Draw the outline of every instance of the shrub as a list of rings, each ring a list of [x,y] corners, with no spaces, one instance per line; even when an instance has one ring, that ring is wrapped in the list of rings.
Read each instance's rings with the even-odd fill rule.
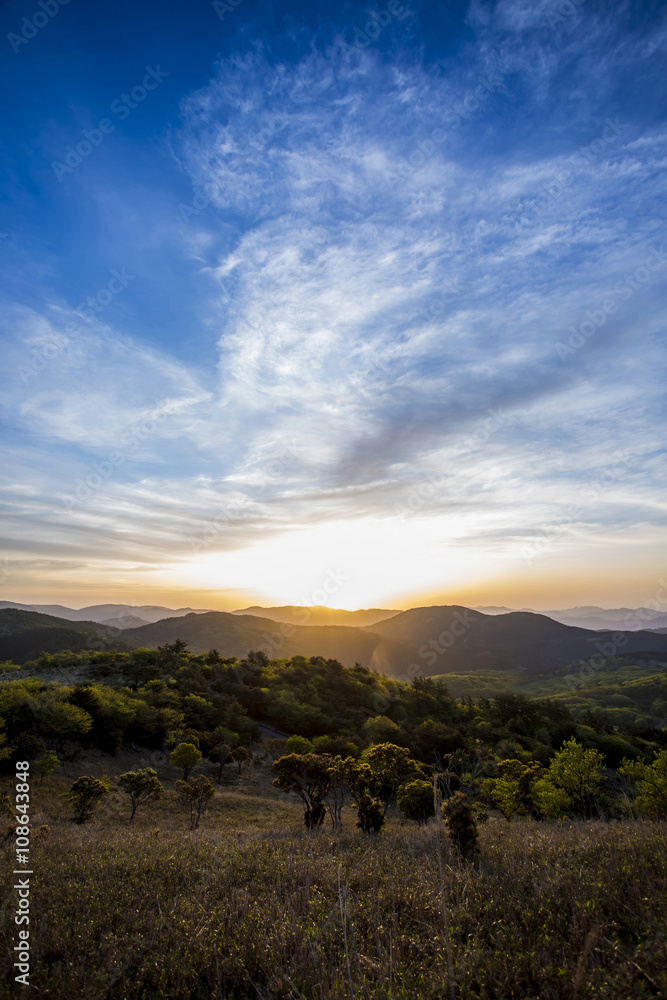
[[[193,743],[180,743],[170,755],[170,764],[175,767],[183,768],[183,780],[187,781],[189,775],[192,770],[202,759],[202,753]]]
[[[469,800],[467,795],[459,791],[455,793],[442,804],[442,812],[452,846],[465,859],[470,860],[478,851],[478,829],[474,806]]]
[[[425,780],[416,780],[403,785],[398,789],[397,798],[399,808],[404,818],[424,825],[429,818],[435,815],[433,783]]]
[[[65,795],[72,803],[74,810],[73,822],[80,824],[87,822],[92,816],[104,796],[108,794],[110,783],[107,778],[98,779],[91,776],[80,776]]]

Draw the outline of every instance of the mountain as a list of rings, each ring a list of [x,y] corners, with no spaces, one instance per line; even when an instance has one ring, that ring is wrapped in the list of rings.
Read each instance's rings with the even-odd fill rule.
[[[521,611],[544,615],[563,624],[594,630],[634,631],[641,630],[653,631],[667,627],[667,613],[642,607],[633,609],[628,608],[606,609],[595,606],[584,606],[565,609],[539,612],[529,608],[522,608]],[[474,609],[487,615],[498,615],[512,613],[512,609],[493,606],[479,606]]]
[[[598,632],[562,624],[545,615],[528,612],[513,612],[497,615],[486,615],[478,611],[457,606],[435,606],[408,610],[374,626],[373,632],[388,638],[414,646],[424,676],[440,673],[468,673],[484,670],[547,672],[577,661],[603,656],[650,653],[663,658],[667,653],[667,636],[648,631]]]
[[[400,613],[396,610],[370,609],[351,611],[340,609],[333,609],[323,606],[306,607],[302,606],[286,606],[266,608],[255,606],[249,608],[232,612],[236,615],[249,615],[269,619],[275,622],[286,623],[303,626],[342,625],[361,627],[368,627]]]
[[[204,613],[206,609],[183,608],[175,610],[159,606],[138,606],[118,604],[107,604],[85,607],[79,610],[57,605],[29,605],[3,601],[0,605],[0,609],[12,609],[35,612],[52,616],[71,621],[90,621],[102,624],[108,624],[110,620],[121,620],[129,616],[136,618],[142,623],[154,622],[169,617],[176,617],[194,613]],[[123,625],[118,627],[125,628],[131,626]]]
[[[133,647],[124,641],[123,635],[119,630],[103,626],[93,621],[73,622],[61,618],[14,608],[0,610],[0,660],[11,660],[16,663],[22,663],[37,657],[43,652],[56,652],[67,649],[77,652],[83,649],[107,649],[114,648],[120,651],[128,651]]]
[[[272,621],[263,617],[222,612],[210,612],[166,620],[124,632],[123,638],[137,646],[150,646],[162,645],[179,638],[188,642],[189,649],[194,652],[203,652],[215,647],[222,656],[244,657],[250,649],[264,650],[270,658],[289,657],[300,654],[306,656],[321,656],[340,660],[344,665],[351,666],[356,662],[382,673],[396,675],[403,672],[413,659],[416,652],[411,645],[381,636],[361,628],[341,625],[317,626],[298,626]]]
[[[343,625],[292,625],[257,616],[223,612],[194,612],[123,630],[91,622],[73,622],[33,612],[12,609],[0,610],[0,658],[23,662],[46,650],[100,648],[130,649],[139,646],[155,647],[182,638],[195,654],[215,648],[224,656],[245,657],[250,649],[263,650],[271,659],[298,655],[336,658],[349,667],[356,662],[379,672],[404,679],[446,673],[469,674],[481,671],[522,672],[526,678],[552,672],[569,664],[618,655],[640,655],[667,660],[667,635],[649,631],[594,631],[562,624],[542,614],[523,612],[490,615],[460,606],[435,606],[408,610],[366,627]]]
[[[588,606],[543,612],[553,619],[565,624],[574,625],[593,630],[612,630],[623,631],[650,630],[667,627],[667,613],[653,610],[644,607],[632,609],[628,608],[608,609],[592,606]]]

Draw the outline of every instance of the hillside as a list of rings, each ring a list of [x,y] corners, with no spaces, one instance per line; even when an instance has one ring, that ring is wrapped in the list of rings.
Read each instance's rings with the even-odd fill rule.
[[[124,638],[135,645],[156,646],[171,642],[178,638],[185,640],[192,652],[203,652],[215,647],[223,656],[245,656],[249,649],[263,649],[270,657],[315,656],[338,659],[343,665],[351,666],[356,662],[382,673],[396,675],[405,671],[415,655],[415,650],[410,644],[375,634],[363,629],[340,625],[322,626],[297,626],[280,624],[261,617],[223,612],[210,612],[171,619],[123,632]]]
[[[120,604],[110,604],[96,605],[75,609],[59,605],[27,605],[3,600],[0,604],[0,609],[9,609],[30,611],[53,616],[70,621],[95,622],[101,624],[111,624],[116,620],[138,619],[141,623],[150,623],[169,617],[176,617],[194,613],[203,613],[199,609],[183,608],[175,610],[160,606],[139,606]],[[137,623],[133,620],[122,628],[133,627]]]
[[[532,673],[546,672],[580,660],[589,660],[594,657],[648,652],[663,656],[667,651],[667,636],[647,631],[623,632],[596,632],[555,622],[546,616],[527,612],[514,612],[498,615],[488,615],[459,606],[437,606],[409,610],[373,627],[373,631],[388,638],[415,646],[424,675],[443,673],[468,673],[480,670],[526,671]]]
[[[351,611],[320,606],[307,607],[303,606],[286,606],[266,608],[256,606],[231,612],[236,615],[249,615],[269,619],[275,622],[286,623],[303,626],[342,625],[358,627],[370,627],[378,622],[386,620],[400,613],[398,610],[370,609]]]
[[[56,652],[66,649],[76,652],[85,649],[107,649],[114,648],[120,651],[129,651],[133,646],[128,644],[119,630],[104,626],[92,621],[72,622],[56,617],[34,612],[11,609],[0,609],[0,660],[11,660],[16,663],[23,663],[37,657],[43,652]]]

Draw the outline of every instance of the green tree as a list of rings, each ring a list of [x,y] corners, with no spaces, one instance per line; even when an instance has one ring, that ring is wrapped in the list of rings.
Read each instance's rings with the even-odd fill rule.
[[[121,790],[129,796],[131,804],[131,814],[128,824],[132,825],[138,807],[148,801],[158,799],[163,795],[164,789],[157,776],[156,770],[149,767],[124,773],[118,778],[118,784]]]
[[[104,797],[109,791],[110,783],[107,778],[100,779],[90,776],[80,776],[65,795],[72,803],[74,810],[73,821],[82,825],[90,819]]]
[[[395,797],[399,786],[411,780],[415,780],[424,777],[424,770],[423,765],[411,758],[409,749],[389,743],[384,743],[368,747],[362,752],[361,760],[368,765],[380,783],[379,796],[386,810]]]
[[[370,764],[362,760],[358,761],[350,757],[336,765],[338,776],[345,784],[357,808],[357,820],[355,825],[367,834],[378,834],[384,824],[386,808],[379,796],[382,780],[373,770]]]
[[[361,728],[361,736],[370,744],[377,744],[394,743],[401,735],[401,729],[393,720],[386,716],[382,715],[368,719]]]
[[[296,754],[303,755],[313,753],[314,748],[312,742],[306,738],[297,734],[292,734],[287,740],[285,746],[285,752],[287,755],[292,754]]]
[[[183,769],[183,780],[186,782],[192,770],[202,759],[202,753],[193,743],[181,743],[170,753],[170,764],[175,767]]]
[[[55,742],[58,752],[62,754],[67,742],[77,740],[89,732],[93,725],[93,721],[89,713],[81,708],[63,701],[55,701],[39,707],[38,711],[39,727],[42,734]]]
[[[243,764],[248,765],[252,762],[252,757],[246,748],[242,746],[239,746],[232,751],[229,756],[230,760],[238,764],[239,778],[241,775],[241,771]]]
[[[533,781],[542,772],[539,764],[527,765],[515,759],[501,761],[498,766],[500,776],[496,779],[485,779],[488,784],[489,796],[509,822],[514,815],[531,815],[537,819],[541,814],[540,809],[536,803],[533,792]]]
[[[190,813],[190,830],[198,828],[202,812],[206,804],[215,794],[215,788],[208,777],[202,775],[198,775],[185,780],[179,780],[175,782],[175,787],[179,796],[189,805]]]
[[[554,784],[548,776],[540,776],[532,782],[531,791],[537,808],[540,812],[541,816],[552,819],[556,819],[565,815],[572,804],[571,798],[563,788]]]
[[[45,750],[32,764],[32,769],[40,776],[40,784],[42,784],[45,777],[52,773],[59,766],[61,762],[56,753],[51,750]]]
[[[595,795],[603,780],[603,771],[604,755],[596,750],[584,748],[573,736],[560,749],[549,764],[547,775],[552,784],[566,792],[576,809],[582,812],[590,811],[591,798]]]
[[[434,802],[434,792],[433,783],[422,779],[418,779],[399,786],[397,794],[398,806],[404,818],[416,822],[421,825],[425,824],[429,818],[435,815]]]
[[[325,798],[329,791],[332,779],[330,771],[331,762],[329,758],[314,754],[288,754],[273,762],[277,774],[272,784],[287,793],[294,792],[301,798],[304,805],[304,823],[309,830],[322,826],[326,812]]]
[[[652,763],[648,764],[644,761],[624,759],[619,769],[619,773],[634,783],[640,793],[636,800],[636,805],[641,813],[651,818],[658,819],[667,818],[667,750],[663,750],[657,753]]]

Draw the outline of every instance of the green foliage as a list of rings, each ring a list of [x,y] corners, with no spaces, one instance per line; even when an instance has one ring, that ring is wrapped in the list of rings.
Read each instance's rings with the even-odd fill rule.
[[[91,776],[80,776],[65,795],[73,805],[74,812],[73,821],[80,825],[87,822],[92,816],[102,800],[109,793],[110,783],[106,778],[99,779]]]
[[[572,804],[571,798],[563,788],[558,786],[546,775],[535,779],[532,783],[531,789],[534,801],[541,814],[545,817],[551,819],[558,819],[567,813]]]
[[[46,776],[50,775],[62,763],[56,753],[50,750],[45,750],[32,764],[32,770],[40,776],[40,785]]]
[[[206,804],[215,794],[215,788],[206,776],[198,775],[185,780],[179,780],[175,782],[175,787],[179,796],[189,805],[190,815],[190,830],[198,828],[202,812]]]
[[[633,782],[639,792],[635,804],[640,813],[650,818],[661,819],[667,818],[667,749],[657,753],[651,764],[641,761],[624,760],[618,772]]]
[[[523,816],[528,815],[538,818],[542,812],[535,800],[533,789],[533,782],[542,770],[540,765],[527,765],[518,760],[511,759],[502,761],[498,764],[499,776],[496,780],[487,779],[490,798],[498,807],[508,822],[515,815]]]
[[[474,806],[465,793],[457,791],[442,804],[442,813],[447,829],[448,835],[453,847],[462,858],[470,861],[478,851],[478,829]]]
[[[313,753],[314,747],[312,742],[304,737],[296,734],[293,734],[287,739],[285,747],[285,754],[297,754],[301,755]]]
[[[38,712],[40,729],[45,738],[54,742],[59,753],[62,754],[67,743],[78,740],[92,729],[93,721],[89,713],[77,706],[68,702],[53,700],[40,707]]]
[[[424,825],[429,818],[435,815],[434,802],[434,790],[432,782],[418,779],[399,786],[397,794],[398,806],[404,818]]]
[[[573,738],[565,743],[555,755],[548,768],[547,777],[554,786],[563,790],[569,797],[575,808],[581,812],[589,812],[592,801],[604,778],[602,770],[604,759],[603,754],[593,749],[586,749]]]
[[[285,755],[274,762],[276,777],[273,782],[274,786],[287,793],[294,792],[300,797],[304,805],[304,823],[307,829],[313,829],[322,825],[326,814],[326,806],[324,800],[331,786],[332,776],[330,771],[331,761],[328,757],[311,753],[303,755],[295,754]]]
[[[238,772],[240,777],[243,765],[249,765],[252,761],[251,755],[245,747],[241,746],[231,751],[229,759],[238,765]]]
[[[188,777],[195,766],[201,762],[203,756],[200,750],[192,743],[180,743],[172,752],[169,759],[172,766],[183,769],[183,780],[187,781]]]
[[[412,758],[408,749],[389,743],[368,746],[362,753],[361,760],[370,767],[371,772],[378,779],[380,796],[386,810],[391,802],[395,797],[399,786],[410,780],[414,780],[423,777],[423,766]]]
[[[364,724],[361,730],[361,734],[364,740],[370,744],[395,743],[397,739],[401,739],[401,728],[393,720],[386,716],[381,715],[376,717],[368,719]]]
[[[133,823],[137,809],[140,805],[150,800],[159,799],[164,793],[164,789],[158,778],[156,771],[152,768],[143,768],[121,774],[117,782],[120,788],[130,799],[131,805],[130,826]]]

